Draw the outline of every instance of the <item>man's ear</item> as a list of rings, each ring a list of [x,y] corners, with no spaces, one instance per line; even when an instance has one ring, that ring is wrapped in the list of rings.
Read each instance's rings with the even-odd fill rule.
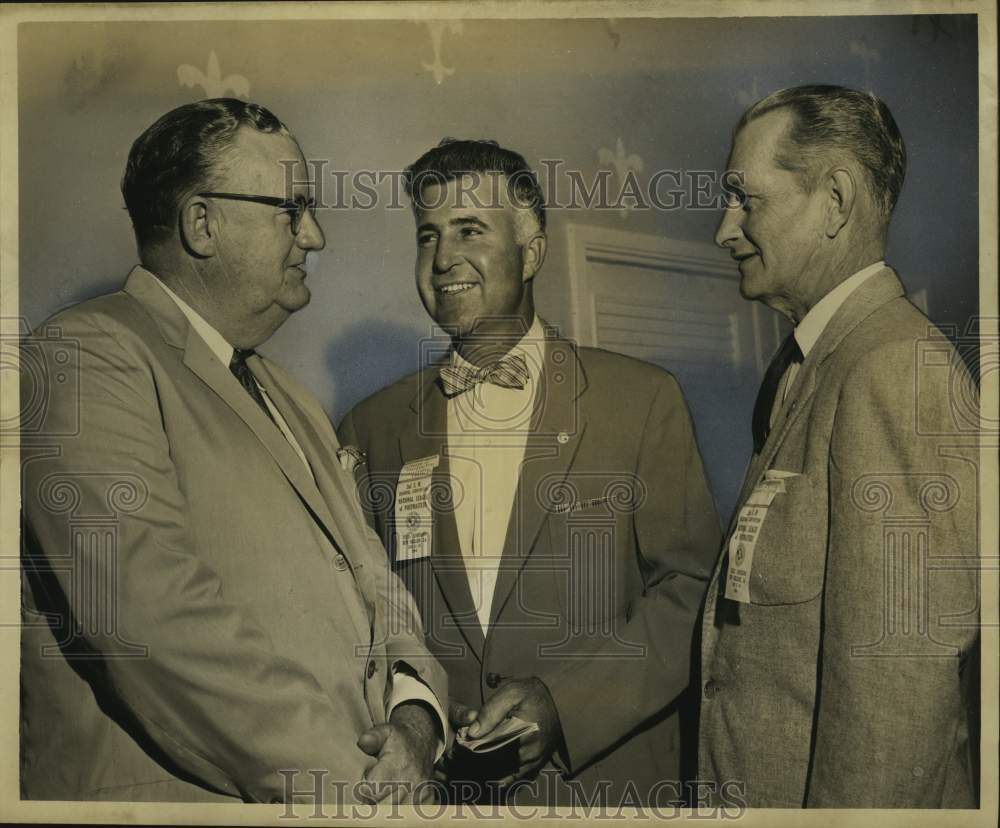
[[[853,171],[845,167],[838,167],[829,172],[826,180],[827,206],[827,213],[825,219],[825,233],[828,238],[835,238],[847,223],[853,210],[858,193],[857,184]]]
[[[540,269],[544,261],[547,250],[547,238],[544,232],[539,231],[527,241],[523,248],[522,282],[530,282]]]
[[[203,197],[193,196],[186,200],[182,205],[179,218],[179,232],[182,244],[192,254],[202,258],[211,257],[215,252],[215,244],[214,227],[210,224],[208,206],[207,202]]]

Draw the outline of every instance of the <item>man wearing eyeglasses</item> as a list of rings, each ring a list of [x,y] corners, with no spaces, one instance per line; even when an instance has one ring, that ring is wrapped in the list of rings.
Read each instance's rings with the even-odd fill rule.
[[[284,125],[265,108],[235,100],[216,99],[183,106],[161,117],[133,143],[122,184],[142,264],[131,272],[122,290],[67,309],[46,322],[23,346],[23,392],[46,400],[23,418],[25,619],[22,644],[21,790],[23,798],[206,801],[366,800],[427,798],[426,780],[448,737],[441,701],[447,698],[445,673],[424,648],[418,615],[406,591],[387,570],[384,550],[363,519],[350,474],[337,463],[337,436],[318,402],[277,366],[254,352],[310,297],[304,266],[308,252],[322,250],[325,238],[313,214],[302,152]]]

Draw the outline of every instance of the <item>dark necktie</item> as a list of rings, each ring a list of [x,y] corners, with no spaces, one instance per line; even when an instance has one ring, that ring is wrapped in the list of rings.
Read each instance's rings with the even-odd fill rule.
[[[507,388],[524,388],[530,376],[525,359],[517,354],[509,355],[481,368],[447,365],[440,368],[440,379],[446,396],[451,397],[468,390],[476,385],[484,382]]]
[[[757,396],[753,412],[752,425],[755,453],[760,453],[770,432],[771,413],[782,377],[792,363],[802,363],[803,355],[793,333],[788,335],[772,360],[766,372]]]
[[[268,417],[273,420],[271,413],[267,406],[260,389],[255,380],[251,370],[247,364],[247,358],[257,355],[254,350],[245,350],[235,349],[229,367],[231,371],[251,397]]]

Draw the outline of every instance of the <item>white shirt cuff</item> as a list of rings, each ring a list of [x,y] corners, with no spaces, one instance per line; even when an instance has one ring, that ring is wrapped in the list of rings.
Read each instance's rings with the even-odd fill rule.
[[[392,685],[386,711],[387,721],[393,709],[403,703],[409,701],[419,701],[427,703],[437,716],[440,726],[440,735],[434,762],[439,760],[443,754],[449,737],[448,728],[448,720],[441,707],[438,700],[428,685],[419,678],[415,671],[404,663],[398,662],[393,666],[392,679]]]

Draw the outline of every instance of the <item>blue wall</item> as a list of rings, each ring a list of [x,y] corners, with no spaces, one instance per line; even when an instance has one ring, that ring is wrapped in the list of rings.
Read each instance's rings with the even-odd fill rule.
[[[187,64],[208,75],[210,52],[215,52],[222,76],[241,75],[250,98],[271,107],[295,131],[308,158],[329,159],[328,170],[399,170],[443,136],[492,137],[522,152],[532,163],[557,158],[588,176],[597,174],[601,147],[641,156],[644,181],[657,170],[720,170],[725,164],[731,127],[747,104],[780,87],[818,81],[872,89],[889,102],[907,142],[911,166],[893,226],[888,258],[911,290],[926,289],[932,318],[963,327],[978,308],[977,31],[973,16],[650,20],[468,20],[441,26],[439,64],[454,72],[435,77],[432,27],[414,21],[326,21],[247,23],[26,24],[20,29],[20,312],[32,326],[67,304],[118,286],[137,257],[117,186],[131,141],[167,109],[220,91],[179,83],[178,67]],[[413,286],[413,227],[409,210],[380,207],[369,210],[330,210],[319,213],[328,240],[310,279],[314,300],[264,348],[313,389],[336,421],[358,399],[418,367],[417,340],[431,329]],[[715,210],[631,211],[590,210],[552,210],[550,255],[538,283],[540,311],[555,323],[566,319],[564,226],[570,220],[693,240],[710,240],[719,216]],[[733,458],[709,468],[715,482],[741,476],[746,457]],[[709,446],[714,436],[701,429],[700,438]]]

